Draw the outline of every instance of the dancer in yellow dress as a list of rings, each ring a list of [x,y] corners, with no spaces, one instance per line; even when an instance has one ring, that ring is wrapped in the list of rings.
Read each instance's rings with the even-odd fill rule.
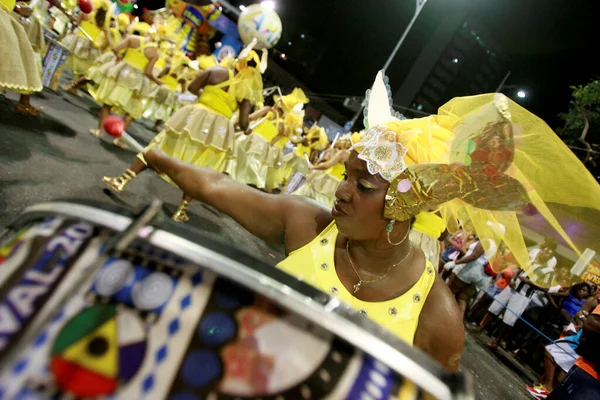
[[[79,89],[87,85],[87,89],[93,97],[96,90],[109,68],[117,62],[117,58],[112,48],[120,43],[126,36],[126,32],[119,27],[118,22],[118,17],[114,15],[116,4],[106,0],[102,0],[101,9],[107,9],[104,27],[98,38],[101,45],[98,47],[103,53],[95,59],[85,74],[76,79],[69,85],[65,85],[62,89],[77,95]],[[127,19],[125,15],[119,14]]]
[[[239,108],[239,125],[242,130],[247,130],[249,122],[248,117],[253,104],[263,102],[262,93],[262,80],[258,56],[251,49],[257,42],[253,42],[252,47],[249,46],[240,53],[236,64],[237,74],[226,68],[219,66],[209,68],[198,75],[188,88],[190,92],[197,94],[203,89],[196,104],[184,106],[165,122],[165,128],[152,141],[146,149],[159,149],[176,158],[191,164],[212,169],[220,173],[224,171],[233,152],[235,130],[231,119],[235,111]],[[102,177],[105,183],[118,192],[122,191],[128,183],[148,167],[142,154],[138,154],[137,158],[120,177]],[[174,220],[183,222],[188,220],[187,210],[191,199],[184,191],[183,199],[173,217]],[[255,66],[248,65],[251,60],[259,64]],[[166,175],[161,177],[171,182]]]
[[[250,116],[250,120],[254,121],[252,129],[248,131],[246,136],[239,137],[236,143],[236,169],[229,174],[235,179],[243,183],[262,189],[273,189],[278,188],[284,177],[278,178],[276,168],[281,162],[283,148],[281,144],[285,145],[286,120],[290,125],[292,120],[299,121],[301,128],[304,113],[301,107],[309,101],[301,89],[296,88],[292,93],[281,98],[275,97],[275,107],[265,107]],[[287,117],[292,114],[298,117]]]
[[[155,122],[153,129],[156,133],[160,132],[159,126],[173,114],[179,107],[179,93],[184,93],[187,89],[187,83],[182,73],[185,67],[189,66],[191,60],[185,56],[176,58],[172,42],[163,39],[159,45],[161,55],[155,66],[160,72],[158,76],[164,84],[157,87],[151,95],[147,105],[143,114],[144,117]]]
[[[71,84],[62,88],[77,95],[76,87],[81,84],[81,80],[92,66],[97,58],[111,45],[110,40],[111,36],[109,32],[111,18],[109,12],[115,11],[111,2],[107,0],[93,0],[94,11],[89,14],[80,12],[78,21],[79,29],[73,28],[73,31],[65,36],[61,43],[70,53],[65,65],[72,70],[73,76],[73,80]],[[113,46],[118,43],[112,43]],[[85,31],[86,35],[81,30]]]
[[[299,195],[311,198],[331,208],[335,201],[335,194],[344,177],[345,172],[345,168],[344,164],[347,160],[349,156],[349,150],[353,144],[350,135],[345,135],[338,140],[328,149],[323,152],[323,155],[316,164],[309,167],[311,171],[306,178],[306,182],[292,193],[294,195]]]
[[[109,68],[94,95],[95,100],[102,105],[99,115],[98,128],[89,130],[94,136],[99,137],[102,129],[104,120],[108,117],[111,111],[120,114],[124,114],[125,130],[133,120],[141,118],[144,107],[144,101],[148,99],[155,87],[151,83],[161,85],[161,81],[153,75],[153,68],[160,55],[154,43],[151,42],[150,25],[140,21],[133,28],[133,33],[112,49],[117,54],[124,50],[124,58]],[[121,145],[117,138],[114,144]]]
[[[284,169],[283,174],[285,183],[289,181],[296,172],[302,174],[305,178],[309,173],[311,164],[317,161],[320,152],[326,150],[329,145],[329,142],[325,130],[314,123],[306,135],[296,146],[293,152],[289,153],[283,157]]]
[[[31,12],[24,8],[16,7],[15,0],[0,0],[0,54],[2,54],[2,62],[0,62],[0,89],[6,89],[21,94],[20,99],[15,108],[19,112],[34,116],[39,115],[39,111],[30,104],[30,93],[42,91],[43,87],[35,53],[24,29],[18,21],[9,14],[14,11],[20,14],[26,15]]]

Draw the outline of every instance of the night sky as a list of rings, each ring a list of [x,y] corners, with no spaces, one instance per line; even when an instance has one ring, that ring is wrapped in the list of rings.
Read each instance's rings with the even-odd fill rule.
[[[482,34],[492,49],[507,55],[512,73],[507,83],[525,89],[529,96],[520,103],[544,119],[554,128],[560,124],[557,114],[567,109],[570,98],[569,86],[583,84],[599,75],[600,69],[594,62],[598,46],[600,18],[600,1],[592,0],[429,0],[403,46],[387,72],[393,92],[398,88],[441,17],[452,12],[468,12],[468,19],[485,28]],[[288,55],[288,60],[278,62],[306,84],[315,93],[360,96],[369,87],[377,71],[381,68],[412,16],[415,2],[411,0],[275,0],[277,11],[283,22],[283,36],[276,48]],[[259,1],[243,0],[229,0],[232,5],[249,5]],[[505,93],[513,98],[517,89]]]

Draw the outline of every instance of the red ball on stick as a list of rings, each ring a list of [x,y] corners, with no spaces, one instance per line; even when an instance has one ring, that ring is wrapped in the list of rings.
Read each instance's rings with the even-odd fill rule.
[[[104,130],[111,136],[116,137],[122,137],[124,130],[124,121],[120,116],[116,115],[111,115],[104,120],[103,125]]]
[[[93,6],[91,1],[89,0],[78,0],[78,5],[82,12],[86,14],[88,14],[92,12],[93,10]]]

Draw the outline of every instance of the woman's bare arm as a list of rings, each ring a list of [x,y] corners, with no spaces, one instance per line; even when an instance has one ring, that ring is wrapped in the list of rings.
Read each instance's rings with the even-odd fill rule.
[[[457,371],[463,351],[465,334],[459,309],[455,298],[441,278],[438,275],[424,305],[419,317],[419,322],[415,336],[415,346],[427,353],[450,371]]]
[[[312,167],[313,170],[326,170],[341,162],[344,162],[345,155],[345,151],[338,151],[334,156],[329,158],[328,160],[318,164]]]
[[[315,220],[316,216],[323,214],[323,209],[316,203],[310,202],[299,196],[270,195],[249,187],[236,181],[221,173],[209,169],[197,167],[184,163],[170,157],[159,151],[150,151],[144,156],[149,166],[167,175],[187,194],[207,204],[232,217],[252,234],[274,244],[284,244],[287,229],[304,224],[299,219]]]
[[[252,106],[249,100],[244,99],[239,105],[239,114],[238,125],[240,129],[246,132],[246,134],[252,133],[248,131],[249,123],[249,116]]]
[[[255,112],[249,115],[250,122],[251,121],[257,120],[267,115],[270,110],[271,112],[271,108],[270,106],[266,106]]]

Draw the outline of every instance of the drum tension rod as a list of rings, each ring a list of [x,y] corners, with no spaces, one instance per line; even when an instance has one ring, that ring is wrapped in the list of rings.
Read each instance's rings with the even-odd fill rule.
[[[91,266],[89,272],[83,275],[73,284],[72,288],[79,288],[83,286],[90,277],[95,275],[104,263],[105,258],[112,252],[120,252],[126,249],[136,238],[140,229],[151,222],[155,217],[164,218],[164,215],[159,215],[163,202],[155,197],[152,201],[133,217],[132,222],[124,230],[108,241],[104,249],[99,255],[98,261]],[[5,371],[8,366],[13,365],[19,356],[27,347],[41,332],[48,324],[54,316],[54,313],[48,313],[42,320],[34,321],[38,329],[27,328],[16,342],[0,359],[0,373]],[[68,293],[56,302],[55,310],[61,310],[71,298]]]
[[[105,252],[107,254],[112,251],[121,252],[125,250],[136,238],[140,229],[151,222],[158,214],[161,210],[163,202],[157,198],[153,198],[152,200],[142,211],[138,213],[138,217],[133,219],[131,223],[127,228],[110,240],[108,241]]]

